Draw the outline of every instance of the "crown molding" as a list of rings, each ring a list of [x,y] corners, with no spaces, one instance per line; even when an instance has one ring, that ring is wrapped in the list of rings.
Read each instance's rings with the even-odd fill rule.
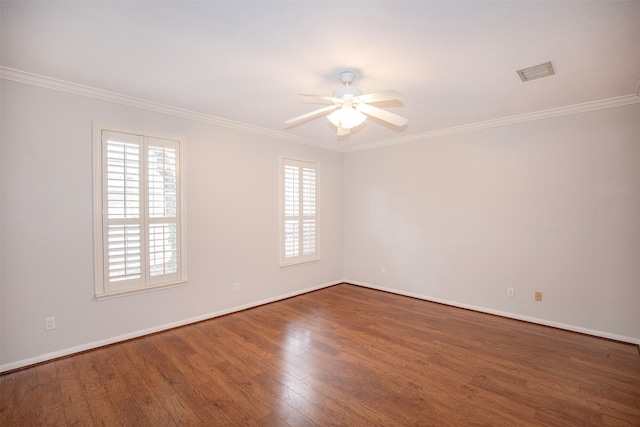
[[[44,76],[6,67],[0,66],[0,78],[72,94],[146,110],[223,127],[234,129],[315,147],[335,151],[342,151],[342,148],[328,146],[309,139],[295,136],[282,132],[234,121],[150,101],[121,94]]]
[[[422,141],[444,136],[453,135],[521,123],[539,120],[640,103],[640,82],[634,94],[618,97],[507,117],[442,129],[401,137],[350,146],[332,146],[320,143],[310,139],[294,136],[286,133],[217,117],[129,96],[90,87],[31,73],[6,67],[0,66],[0,78],[91,98],[205,123],[252,133],[332,151],[343,152],[359,151],[411,142]]]
[[[618,107],[627,105],[640,103],[640,93],[613,98],[568,106],[519,115],[442,129],[396,138],[351,147],[347,147],[342,151],[347,152],[358,151],[417,141],[422,141],[448,135],[453,135],[515,124],[523,123],[598,110]],[[640,85],[637,91],[640,92]]]

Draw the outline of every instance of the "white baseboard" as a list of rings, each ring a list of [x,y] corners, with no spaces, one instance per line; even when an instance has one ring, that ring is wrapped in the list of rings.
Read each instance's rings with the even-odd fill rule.
[[[26,359],[0,365],[0,373],[17,369],[89,350],[155,333],[229,314],[266,304],[296,296],[342,283],[344,282],[340,280],[319,285],[300,290],[270,298],[222,310],[201,315],[162,325],[117,336],[72,347]]]
[[[442,304],[500,316],[542,325],[633,344],[640,345],[640,338],[634,338],[547,320],[457,302],[428,296],[353,280],[345,279],[311,287],[301,290],[215,312],[208,313],[179,321],[161,325],[73,347],[6,364],[0,365],[0,373],[22,368],[66,356],[155,333],[229,314],[296,296],[342,283],[347,283],[368,288]]]
[[[447,305],[495,315],[542,325],[570,331],[618,341],[633,344],[640,345],[640,338],[634,338],[586,328],[522,315],[515,313],[506,312],[462,303],[424,295],[381,286],[374,285],[363,282],[345,279],[343,283],[347,283],[400,295],[406,296]]]

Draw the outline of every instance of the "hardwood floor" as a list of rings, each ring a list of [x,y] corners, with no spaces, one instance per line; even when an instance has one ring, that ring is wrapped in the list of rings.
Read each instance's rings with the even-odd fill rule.
[[[637,346],[592,337],[353,286],[342,284],[271,304],[46,363],[0,376],[0,426],[74,425],[143,426],[197,425],[278,426],[374,425],[395,426],[640,426],[640,357]]]

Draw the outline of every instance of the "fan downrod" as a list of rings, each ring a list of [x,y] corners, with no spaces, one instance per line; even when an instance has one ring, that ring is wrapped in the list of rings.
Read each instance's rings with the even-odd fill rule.
[[[352,71],[344,71],[339,74],[340,81],[344,84],[342,86],[333,91],[332,96],[336,98],[345,98],[349,99],[353,97],[362,95],[362,92],[356,87],[351,85],[355,77],[355,73]]]
[[[346,86],[350,86],[353,81],[355,77],[355,73],[352,71],[344,71],[338,74],[341,82]]]

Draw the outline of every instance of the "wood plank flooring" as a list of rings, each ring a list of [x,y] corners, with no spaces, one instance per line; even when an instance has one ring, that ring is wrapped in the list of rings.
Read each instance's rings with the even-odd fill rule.
[[[512,320],[349,285],[342,284],[300,296],[195,324],[68,357],[0,376],[0,425],[4,427],[49,425],[168,426],[196,425],[273,426],[414,426],[640,426],[640,356],[636,346]]]

